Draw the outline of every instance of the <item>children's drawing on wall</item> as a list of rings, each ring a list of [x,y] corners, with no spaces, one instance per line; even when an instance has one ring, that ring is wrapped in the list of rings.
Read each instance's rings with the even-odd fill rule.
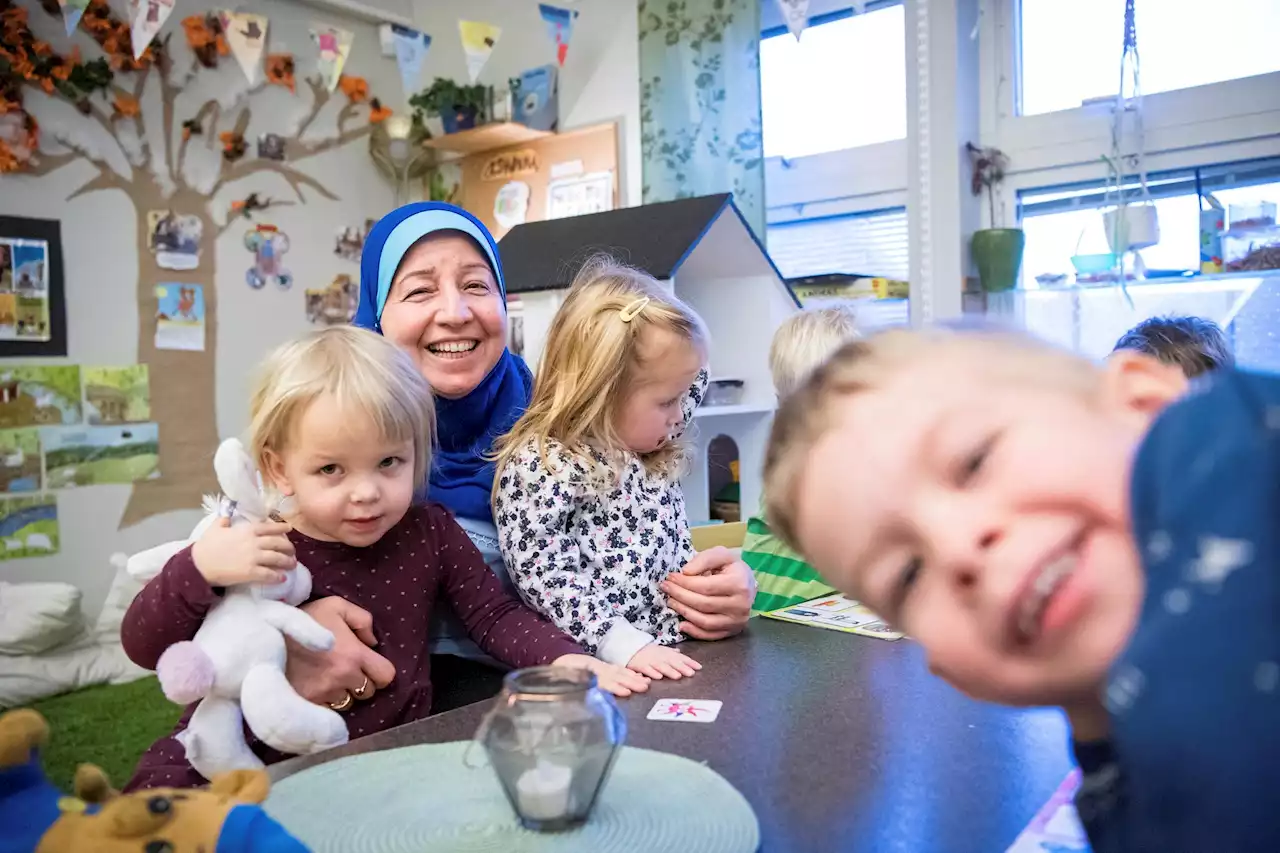
[[[205,350],[205,310],[202,286],[195,284],[165,283],[156,286],[157,307],[156,316],[155,345],[157,349],[200,351]]]
[[[273,133],[267,133],[259,136],[257,145],[259,158],[282,162],[286,157],[286,141],[283,136]]]
[[[608,211],[613,209],[613,172],[608,171],[554,180],[548,184],[547,211],[546,219],[558,219]]]
[[[335,242],[335,254],[344,259],[359,263],[365,240],[374,223],[374,219],[366,219],[363,227],[357,226],[347,226],[339,229]]]
[[[16,366],[0,369],[0,428],[11,428],[60,424],[76,424],[81,422],[81,388],[80,367],[73,365],[56,366]]]
[[[114,483],[118,484],[159,477],[158,425],[152,423],[120,426],[100,426],[69,428],[43,428],[40,438],[44,452],[46,488],[55,489]]]
[[[177,270],[192,270],[198,267],[203,224],[199,216],[178,214],[170,210],[152,210],[147,212],[148,234],[148,246],[155,255],[157,265],[164,269]]]
[[[501,228],[510,229],[525,222],[527,217],[531,191],[527,183],[520,181],[509,181],[500,188],[496,195],[494,205],[494,217]]]
[[[35,428],[0,430],[0,492],[13,493],[38,492],[42,490],[43,468],[39,439],[39,430]]]
[[[525,345],[523,304],[519,296],[508,296],[507,301],[507,308],[509,335],[508,348],[512,354],[523,358]]]
[[[36,496],[0,499],[0,540],[2,544],[0,551],[0,560],[14,559],[55,554],[59,552],[60,542],[56,497],[50,493]]]
[[[92,425],[105,425],[146,422],[150,420],[149,372],[147,364],[115,367],[83,367],[83,378],[85,413],[86,421]]]
[[[46,341],[50,340],[48,266],[48,246],[44,241],[0,238],[0,340],[21,340]]]
[[[327,287],[320,289],[309,289],[305,291],[306,309],[308,322],[329,326],[349,324],[354,317],[357,306],[358,293],[356,285],[351,276],[339,273]]]
[[[282,257],[289,250],[290,244],[288,236],[274,225],[260,224],[245,232],[244,244],[255,256],[254,265],[246,272],[246,279],[249,285],[255,289],[260,289],[270,282],[283,289],[288,289],[292,283],[292,274],[282,266]]]
[[[131,42],[135,60],[139,58],[158,33],[173,9],[175,0],[130,0],[130,18],[132,19]]]

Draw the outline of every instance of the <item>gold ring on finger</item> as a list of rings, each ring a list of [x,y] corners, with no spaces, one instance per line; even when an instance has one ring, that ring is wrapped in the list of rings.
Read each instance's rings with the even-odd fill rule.
[[[361,686],[353,691],[354,698],[360,701],[371,697],[372,693],[370,690],[369,692],[370,682],[366,676]]]
[[[354,702],[353,696],[351,692],[347,692],[343,700],[338,703],[328,703],[329,707],[336,712],[341,712],[346,710],[351,707]]]

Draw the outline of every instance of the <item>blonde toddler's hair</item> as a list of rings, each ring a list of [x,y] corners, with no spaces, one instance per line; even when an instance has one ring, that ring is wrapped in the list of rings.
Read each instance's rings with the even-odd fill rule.
[[[948,360],[966,351],[975,356],[974,383],[1007,383],[1025,387],[1054,388],[1070,394],[1095,394],[1100,380],[1101,368],[1087,359],[1017,331],[995,328],[950,328],[939,326],[921,330],[903,329],[886,330],[844,344],[782,400],[774,417],[764,463],[765,516],[771,529],[792,548],[804,553],[797,539],[796,508],[802,474],[811,449],[835,424],[840,402],[855,395],[883,388],[900,370],[926,360]]]
[[[769,363],[776,394],[781,398],[793,392],[808,375],[844,343],[858,336],[856,317],[851,309],[842,306],[801,311],[784,321],[775,332],[769,351]]]
[[[665,331],[693,346],[705,357],[709,339],[703,321],[690,307],[669,293],[653,277],[601,255],[590,259],[578,273],[565,300],[552,321],[528,408],[507,436],[496,442],[497,470],[531,443],[535,443],[545,465],[548,459],[547,441],[556,440],[590,469],[599,467],[584,449],[592,448],[611,460],[608,473],[617,473],[626,447],[617,434],[615,419],[634,385],[643,381],[651,365],[643,362],[639,348],[648,331]],[[648,471],[677,476],[687,459],[685,444],[674,440],[640,458]]]
[[[430,388],[410,356],[379,334],[349,326],[338,326],[301,336],[274,349],[260,366],[252,390],[248,448],[259,471],[268,471],[267,454],[280,454],[288,445],[300,416],[313,401],[322,396],[332,396],[341,412],[364,415],[376,425],[382,439],[393,442],[411,441],[414,449],[414,483],[421,487],[430,464],[435,425],[435,410]]]

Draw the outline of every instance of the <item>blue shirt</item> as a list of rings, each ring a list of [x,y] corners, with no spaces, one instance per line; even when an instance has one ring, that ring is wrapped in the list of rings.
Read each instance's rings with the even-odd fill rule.
[[[1146,593],[1135,633],[1111,670],[1104,698],[1112,727],[1109,742],[1075,745],[1084,776],[1076,805],[1096,853],[1249,853],[1280,850],[1280,529],[1280,378],[1230,371],[1217,374],[1161,414],[1141,445],[1134,466],[1131,497],[1134,535],[1146,576]]]

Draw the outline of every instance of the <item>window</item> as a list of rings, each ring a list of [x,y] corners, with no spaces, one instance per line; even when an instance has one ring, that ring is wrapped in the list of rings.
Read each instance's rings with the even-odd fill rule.
[[[1261,200],[1280,202],[1280,160],[1270,159],[1149,175],[1148,185],[1158,212],[1160,243],[1140,252],[1148,271],[1159,270],[1199,270],[1199,200],[1196,183],[1204,193],[1210,193],[1225,206]],[[1103,183],[1022,192],[1019,196],[1021,225],[1027,237],[1023,263],[1023,286],[1034,288],[1037,274],[1072,273],[1071,256],[1079,254],[1109,253],[1101,212],[1107,206]],[[1127,192],[1136,189],[1136,183],[1128,185]]]
[[[807,220],[767,226],[767,242],[770,255],[785,279],[830,273],[844,273],[886,277],[906,280],[908,271],[908,228],[905,208]]]
[[[906,100],[905,21],[903,6],[869,3],[865,14],[837,13],[812,19],[799,42],[787,30],[765,32],[760,45],[764,156],[798,157],[906,138]]]
[[[1280,2],[1271,0],[1138,0],[1134,11],[1140,59],[1142,95],[1147,95],[1280,71]],[[1030,115],[1077,108],[1086,100],[1117,95],[1123,40],[1125,0],[1021,0],[1021,114]]]

